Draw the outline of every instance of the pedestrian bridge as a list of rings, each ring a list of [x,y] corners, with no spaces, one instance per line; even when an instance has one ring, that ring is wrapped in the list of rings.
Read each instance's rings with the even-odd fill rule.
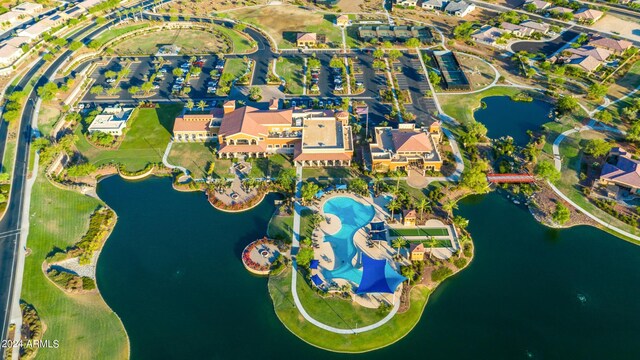
[[[491,173],[487,175],[487,180],[492,183],[530,183],[535,182],[535,177],[529,174],[519,174],[515,173],[499,174],[495,174]]]

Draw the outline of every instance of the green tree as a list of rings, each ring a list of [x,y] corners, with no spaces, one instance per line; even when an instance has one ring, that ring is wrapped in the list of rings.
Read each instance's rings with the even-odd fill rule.
[[[604,156],[609,153],[613,146],[610,142],[606,141],[603,139],[594,139],[588,141],[584,148],[584,152],[593,156],[597,158]]]
[[[464,22],[459,25],[455,27],[453,32],[454,34],[454,38],[458,40],[466,40],[470,39],[471,34],[474,32],[474,28],[475,22]]]
[[[431,207],[428,200],[425,198],[421,198],[420,202],[418,203],[417,208],[419,212],[420,218],[422,220],[424,220],[424,211],[429,212],[431,211]]]
[[[49,82],[38,88],[37,92],[38,96],[42,98],[43,101],[50,101],[54,99],[58,90],[58,87],[56,83],[50,82]]]
[[[596,112],[595,118],[601,122],[605,124],[611,124],[613,120],[613,116],[611,112],[607,110],[604,110],[597,113]]]
[[[536,166],[535,171],[534,169],[535,174],[551,182],[555,182],[559,180],[561,176],[560,172],[555,168],[554,164],[548,161],[540,161]]]
[[[96,170],[96,166],[94,164],[90,163],[85,163],[83,164],[75,165],[68,168],[67,171],[67,175],[71,177],[76,177],[85,176],[90,174]]]
[[[306,182],[302,185],[301,192],[301,196],[303,200],[303,201],[308,202],[312,200],[315,195],[320,189],[320,187],[316,184],[312,182]]]
[[[20,111],[18,110],[10,110],[4,112],[3,117],[7,122],[11,123],[17,120],[20,116]]]
[[[398,59],[402,56],[402,52],[396,49],[394,49],[389,51],[388,56],[391,61],[394,61]]]
[[[197,105],[200,110],[203,111],[205,111],[203,110],[207,107],[207,103],[204,100],[200,100]]]
[[[132,95],[136,95],[139,91],[140,93],[140,87],[136,86],[132,86],[128,89],[128,93]]]
[[[105,78],[110,79],[118,77],[116,72],[112,70],[109,70],[105,72]]]
[[[640,121],[635,121],[627,131],[627,140],[636,142],[640,142]]]
[[[421,43],[419,39],[415,38],[410,38],[405,42],[405,46],[409,48],[415,48],[421,46]]]
[[[146,81],[148,82],[144,82],[141,86],[141,89],[144,93],[146,95],[150,94],[150,93],[153,89],[153,83],[149,81]]]
[[[286,169],[282,171],[281,170],[275,182],[287,192],[290,193],[294,193],[294,187],[296,179],[295,169]]]
[[[402,248],[407,246],[408,242],[404,237],[398,237],[392,241],[392,245],[395,249],[396,248],[397,253],[401,255],[400,250]]]
[[[366,181],[360,178],[355,178],[348,184],[349,190],[350,190],[357,194],[364,196],[366,196],[368,189]]]
[[[184,72],[181,68],[174,68],[172,71],[173,76],[178,77],[182,77],[182,76]]]
[[[99,85],[95,85],[97,86],[93,86],[90,90],[90,93],[95,95],[99,95],[103,93],[104,91],[104,90],[103,86]]]
[[[69,49],[73,51],[76,51],[80,49],[83,45],[83,43],[78,41],[73,41],[73,42],[69,44]]]
[[[305,268],[308,268],[312,259],[314,258],[314,252],[312,248],[306,247],[302,247],[298,253],[296,257],[297,264]]]
[[[565,114],[570,113],[578,109],[578,102],[576,98],[572,96],[563,96],[558,99],[557,104],[557,108],[560,113]]]
[[[437,72],[433,71],[429,71],[429,80],[434,87],[439,87],[439,86],[441,82],[441,77]]]
[[[588,89],[588,96],[590,99],[594,99],[598,100],[601,99],[607,94],[608,90],[608,86],[601,84],[597,83],[593,83]]]
[[[384,51],[381,49],[376,49],[375,51],[374,49],[372,56],[373,54],[374,59],[382,59],[384,56]]]
[[[466,229],[469,224],[469,220],[461,216],[455,216],[453,219],[453,223],[454,223],[456,227],[463,230]]]
[[[260,87],[254,86],[249,89],[249,96],[251,100],[256,101],[260,100],[262,96],[262,91]]]
[[[553,221],[561,225],[562,225],[569,221],[570,219],[570,212],[568,208],[562,204],[561,203],[557,203],[556,208],[552,215],[552,217]]]
[[[387,205],[387,207],[391,212],[391,216],[392,220],[394,216],[394,212],[400,209],[401,207],[401,203],[397,198],[393,198]]]
[[[487,181],[486,174],[482,170],[481,166],[472,165],[471,168],[463,173],[461,178],[460,185],[464,187],[468,188],[476,192],[486,192],[489,186]]]

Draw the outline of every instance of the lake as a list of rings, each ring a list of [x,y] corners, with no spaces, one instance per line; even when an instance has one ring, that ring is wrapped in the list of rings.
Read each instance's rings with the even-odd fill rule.
[[[442,284],[431,297],[421,321],[407,337],[392,346],[359,356],[330,353],[308,345],[287,331],[276,317],[267,289],[267,279],[250,275],[241,264],[240,254],[246,244],[264,235],[277,195],[270,195],[257,207],[247,212],[232,214],[220,212],[210,206],[202,193],[180,193],[171,189],[171,180],[154,178],[140,182],[127,182],[115,176],[99,182],[98,193],[119,215],[118,223],[102,252],[97,267],[98,285],[105,300],[122,319],[130,338],[132,359],[334,359],[360,358],[375,359],[405,358],[416,359],[515,359],[528,357],[542,359],[623,359],[640,358],[640,343],[636,340],[640,330],[640,248],[593,228],[581,227],[564,230],[552,230],[537,223],[525,208],[517,207],[496,193],[468,198],[460,203],[459,214],[470,219],[469,227],[476,245],[476,257],[469,268]]]
[[[525,146],[530,140],[526,130],[534,130],[539,128],[544,124],[552,120],[549,116],[550,111],[554,108],[552,104],[539,100],[534,100],[531,102],[520,102],[511,100],[509,96],[492,96],[481,99],[487,104],[485,109],[480,108],[474,112],[474,118],[485,125],[488,131],[488,137],[495,139],[505,136],[512,136],[516,145]]]

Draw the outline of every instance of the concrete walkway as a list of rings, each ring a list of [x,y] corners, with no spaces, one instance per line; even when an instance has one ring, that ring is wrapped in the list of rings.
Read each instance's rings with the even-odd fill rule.
[[[397,301],[387,316],[375,323],[364,327],[352,329],[346,329],[336,328],[325,324],[313,318],[307,313],[302,304],[297,293],[297,278],[298,270],[296,260],[296,256],[300,246],[300,213],[304,208],[297,200],[294,204],[294,210],[293,229],[291,255],[292,257],[292,267],[293,267],[291,283],[291,290],[295,305],[302,316],[308,321],[314,325],[324,330],[334,333],[347,335],[351,335],[366,332],[382,326],[394,317],[400,306],[401,301]],[[296,198],[301,198],[302,176],[302,167],[296,166]]]

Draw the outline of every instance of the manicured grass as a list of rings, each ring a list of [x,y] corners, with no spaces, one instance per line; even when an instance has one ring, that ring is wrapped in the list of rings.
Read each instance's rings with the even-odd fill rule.
[[[192,177],[197,178],[206,178],[209,165],[214,159],[214,156],[212,150],[215,144],[211,142],[206,143],[202,142],[196,142],[192,143],[173,143],[168,159],[171,164],[181,166],[188,169]],[[214,171],[216,170],[214,165]]]
[[[293,216],[273,216],[270,221],[268,226],[267,235],[269,238],[276,239],[280,239],[286,241],[290,241],[292,238]]]
[[[0,172],[5,173],[11,174],[14,168],[14,163],[16,147],[16,139],[11,139],[6,142],[2,162],[2,167],[0,170]]]
[[[211,32],[198,29],[170,29],[152,32],[139,35],[120,42],[113,47],[115,53],[124,55],[135,54],[155,54],[163,45],[172,44],[180,47],[182,53],[189,54],[198,54],[227,53],[231,52],[230,45],[232,41],[229,36],[229,45],[224,41],[227,36],[218,31],[218,26],[215,31]]]
[[[291,280],[291,270],[287,269],[281,275],[269,277],[269,289],[274,305],[277,316],[289,330],[305,342],[318,347],[339,352],[365,352],[387,346],[397,341],[411,331],[422,315],[425,306],[430,292],[425,286],[414,287],[410,294],[411,304],[407,311],[396,315],[382,327],[356,335],[341,335],[323,330],[308,322],[300,315],[299,310],[295,307],[290,290]],[[385,316],[374,309],[363,309],[348,301],[333,299],[325,301],[315,294],[298,274],[298,293],[306,310],[319,320],[330,322],[337,327],[348,328],[355,328],[355,321],[359,320],[357,326],[373,322]],[[342,318],[337,320],[338,313]]]
[[[417,228],[390,228],[389,231],[390,236],[448,236],[449,232],[447,228],[421,228],[415,227]]]
[[[323,177],[334,178],[348,178],[359,175],[351,168],[349,167],[328,167],[324,168],[304,168],[302,175],[303,179],[312,178],[319,178]]]
[[[126,33],[134,31],[140,29],[145,28],[151,25],[148,23],[143,23],[139,24],[135,24],[119,27],[113,28],[104,32],[95,39],[93,40],[102,45],[111,40]]]
[[[304,74],[303,72],[304,62],[302,58],[298,57],[280,57],[276,63],[276,70],[277,74],[285,79],[287,92],[291,94],[299,95],[303,93],[303,78]]]
[[[230,38],[234,47],[230,51],[237,54],[248,53],[256,47],[249,38],[235,30],[220,26],[216,26],[216,29]]]
[[[30,212],[31,213],[30,228],[27,246],[31,251],[25,262],[24,277],[21,299],[34,305],[47,328],[43,340],[58,340],[62,346],[58,348],[39,348],[37,359],[128,359],[128,340],[124,329],[118,318],[104,302],[98,293],[90,293],[79,295],[71,295],[63,292],[47,280],[42,270],[42,264],[47,254],[56,247],[63,249],[77,242],[87,229],[89,216],[100,204],[96,199],[73,192],[59,189],[50,184],[41,172],[33,189]]]
[[[247,68],[246,63],[242,59],[238,58],[231,58],[226,60],[224,68],[222,73],[230,73],[236,78],[237,78],[244,74]]]
[[[511,96],[523,91],[520,89],[508,87],[494,87],[478,93],[459,95],[442,95],[438,96],[438,100],[440,101],[443,111],[448,115],[463,123],[467,123],[475,121],[473,114],[474,110],[478,109],[481,105],[481,99],[485,97],[494,96]]]
[[[174,119],[180,112],[183,104],[165,104],[155,109],[147,108],[137,109],[132,116],[128,125],[129,129],[120,147],[116,150],[105,150],[97,148],[88,143],[78,126],[77,134],[79,139],[76,145],[79,151],[91,162],[97,165],[105,164],[110,162],[123,164],[128,171],[142,170],[148,163],[162,163],[162,156],[170,139]]]
[[[305,238],[306,237],[310,239],[312,236],[313,229],[310,222],[311,214],[312,216],[313,212],[311,209],[304,209],[301,211],[300,230],[300,236],[301,240]]]
[[[293,166],[290,159],[284,155],[280,154],[276,154],[266,158],[251,158],[247,160],[251,162],[252,166],[249,176],[257,178],[264,178],[268,176],[274,178],[276,178],[281,171],[287,169],[293,168]]]
[[[38,121],[38,127],[40,131],[43,135],[49,135],[52,131],[61,114],[61,110],[59,105],[53,102],[43,102],[39,112]]]

